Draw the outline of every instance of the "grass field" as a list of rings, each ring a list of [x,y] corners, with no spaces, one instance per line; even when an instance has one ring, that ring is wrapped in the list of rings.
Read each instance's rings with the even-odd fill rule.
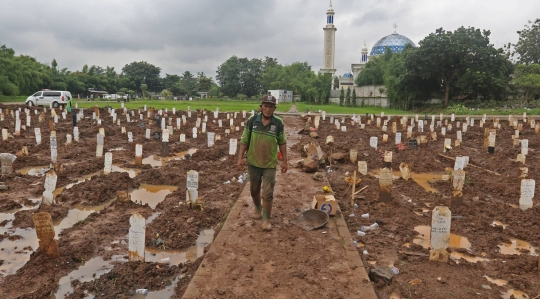
[[[0,103],[5,102],[25,102],[28,96],[10,96],[0,95]]]
[[[497,109],[484,109],[474,110],[462,109],[458,111],[453,111],[436,107],[427,109],[410,111],[405,111],[387,108],[375,107],[370,106],[366,107],[344,107],[334,104],[319,105],[302,102],[295,103],[298,112],[306,112],[310,110],[316,112],[323,110],[331,114],[380,114],[383,110],[386,115],[398,115],[407,114],[412,115],[417,114],[421,115],[425,114],[430,115],[442,113],[447,114],[454,113],[458,115],[520,115],[525,112],[529,115],[540,115],[540,108],[530,109],[515,109],[511,110]],[[213,111],[218,107],[222,111],[232,112],[245,110],[248,111],[259,108],[259,101],[223,100],[213,100],[176,101],[158,100],[146,100],[125,102],[125,107],[130,108],[139,108],[145,105],[159,109],[169,108],[170,109],[175,108],[179,110],[187,110],[188,105],[192,110],[201,109],[207,109]],[[88,108],[94,106],[120,108],[122,103],[113,101],[108,102],[104,101],[97,101],[73,100],[82,108]],[[6,96],[0,95],[0,103],[13,102],[19,102],[23,103],[28,96]],[[277,112],[288,112],[292,103],[280,103],[277,107]]]

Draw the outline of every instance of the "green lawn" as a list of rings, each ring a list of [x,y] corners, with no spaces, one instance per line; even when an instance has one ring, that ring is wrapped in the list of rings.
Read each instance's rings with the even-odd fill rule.
[[[175,108],[179,110],[187,110],[188,106],[189,106],[191,110],[200,109],[206,109],[214,112],[217,106],[220,111],[232,112],[246,110],[244,111],[256,110],[259,106],[260,102],[256,101],[219,100],[204,100],[182,101],[158,100],[145,100],[143,101],[132,101],[124,103],[125,107],[133,109],[142,107],[146,104],[148,109],[152,107],[159,109],[169,108],[170,109]],[[78,103],[78,107],[83,108],[93,107],[96,105],[103,107],[111,106],[113,108],[121,108],[121,102],[89,101],[75,101],[74,102]],[[291,106],[290,102],[277,105],[277,111],[284,112],[288,111]]]
[[[457,111],[453,111],[437,107],[408,111],[377,107],[342,107],[336,104],[331,104],[319,105],[302,102],[295,103],[298,112],[306,112],[310,110],[316,112],[323,110],[330,114],[364,114],[366,113],[379,115],[383,110],[386,115],[410,114],[429,115],[442,113],[447,114],[455,113],[457,115],[522,115],[524,111],[529,115],[540,115],[540,108],[531,109],[531,110],[520,109],[508,110],[487,108],[478,110],[461,109]],[[130,101],[125,103],[125,107],[130,108],[139,108],[145,105],[159,109],[169,108],[170,109],[175,108],[179,110],[187,110],[188,105],[192,110],[201,109],[207,109],[213,111],[218,107],[222,111],[232,112],[245,110],[250,111],[259,107],[259,101],[224,100],[204,99],[197,99],[199,100],[187,101],[151,100]],[[100,107],[110,106],[114,108],[121,108],[121,102],[91,101],[79,100],[73,100],[82,108],[88,108],[97,105]],[[8,96],[0,95],[0,103],[5,102],[24,102],[28,96]],[[291,108],[292,103],[280,103],[277,107],[277,112],[286,112]]]
[[[29,97],[27,96],[10,96],[0,95],[0,103],[3,102],[25,102],[25,100]]]
[[[297,102],[296,105],[298,112],[305,112],[311,109],[313,112],[317,112],[320,110],[326,111],[326,113],[335,114],[363,114],[367,113],[372,114],[379,114],[384,111],[385,115],[406,114],[415,114],[412,112],[399,110],[395,109],[376,107],[368,106],[370,107],[343,107],[336,104],[312,105],[308,103],[302,102]]]

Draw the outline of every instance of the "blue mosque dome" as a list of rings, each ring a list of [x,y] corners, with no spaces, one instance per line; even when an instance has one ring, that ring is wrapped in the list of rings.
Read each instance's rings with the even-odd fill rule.
[[[375,44],[371,50],[370,55],[379,55],[384,54],[387,47],[390,48],[393,53],[401,53],[406,45],[410,43],[413,47],[417,47],[410,39],[402,35],[395,33],[393,33],[382,38]]]
[[[342,76],[345,78],[353,78],[353,75],[349,72],[347,73],[346,73]]]

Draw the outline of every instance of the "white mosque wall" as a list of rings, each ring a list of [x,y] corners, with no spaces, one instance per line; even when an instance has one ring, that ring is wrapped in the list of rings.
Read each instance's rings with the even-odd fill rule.
[[[357,99],[356,97],[357,107],[361,106],[363,100],[365,106],[369,106],[388,107],[389,104],[386,92],[386,87],[383,85],[371,85],[369,86],[360,86],[362,87],[355,86]],[[339,104],[340,90],[331,90],[329,102]]]

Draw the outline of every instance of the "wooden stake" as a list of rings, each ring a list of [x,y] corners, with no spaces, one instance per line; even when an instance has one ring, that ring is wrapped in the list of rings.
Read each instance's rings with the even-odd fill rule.
[[[354,204],[355,187],[356,183],[356,169],[353,174],[352,190],[351,201],[351,206],[355,205]]]
[[[355,195],[368,188],[370,186],[366,186],[364,187],[358,191],[353,194]]]

